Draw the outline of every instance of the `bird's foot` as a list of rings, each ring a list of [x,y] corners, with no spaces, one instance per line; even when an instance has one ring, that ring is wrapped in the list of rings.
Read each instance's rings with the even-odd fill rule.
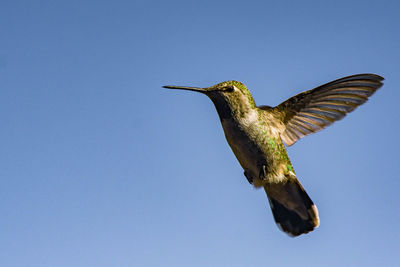
[[[262,165],[262,167],[260,171],[259,178],[259,179],[264,180],[268,179],[267,178],[266,176],[267,176],[266,166],[264,165]]]

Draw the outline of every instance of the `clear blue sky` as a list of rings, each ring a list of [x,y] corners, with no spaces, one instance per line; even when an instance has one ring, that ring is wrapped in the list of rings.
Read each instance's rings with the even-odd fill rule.
[[[400,7],[397,1],[50,1],[6,1],[0,4],[0,266],[384,266],[397,265],[400,248],[400,185],[398,153],[400,80]],[[343,76],[366,72],[376,73],[386,77],[385,84],[369,101],[341,121],[319,133],[306,137],[287,150],[303,185],[320,210],[321,225],[315,232],[292,239],[276,228],[264,191],[251,188],[225,140],[214,106],[205,96],[191,92],[165,90],[160,87],[167,84],[209,86],[225,80],[240,80],[248,86],[258,104],[276,105],[290,96]]]

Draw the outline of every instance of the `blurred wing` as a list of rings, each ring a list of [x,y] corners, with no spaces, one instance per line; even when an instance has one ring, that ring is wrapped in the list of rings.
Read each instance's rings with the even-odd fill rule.
[[[358,74],[339,79],[323,85],[311,90],[303,92],[295,96],[290,98],[274,108],[274,110],[278,111],[281,115],[286,128],[281,134],[282,139],[289,147],[299,139],[307,135],[321,130],[327,126],[340,119],[360,105],[366,102],[373,93],[383,85],[382,81],[384,78],[374,74]]]

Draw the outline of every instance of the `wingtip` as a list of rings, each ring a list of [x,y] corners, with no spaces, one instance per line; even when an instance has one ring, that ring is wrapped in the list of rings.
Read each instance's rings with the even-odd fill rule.
[[[361,77],[359,78],[363,77],[367,77],[371,79],[372,80],[378,81],[382,81],[386,79],[385,78],[377,74],[373,73],[361,73],[363,74],[358,74],[350,76],[348,77],[352,77],[356,78]]]
[[[383,81],[385,78],[384,77],[377,74],[369,74],[372,76],[376,78],[381,81]]]

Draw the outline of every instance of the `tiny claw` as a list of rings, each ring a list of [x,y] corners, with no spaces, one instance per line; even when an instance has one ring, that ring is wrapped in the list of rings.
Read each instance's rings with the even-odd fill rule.
[[[267,173],[266,170],[266,166],[264,165],[262,165],[262,167],[260,171],[259,178],[262,180],[266,180]]]

